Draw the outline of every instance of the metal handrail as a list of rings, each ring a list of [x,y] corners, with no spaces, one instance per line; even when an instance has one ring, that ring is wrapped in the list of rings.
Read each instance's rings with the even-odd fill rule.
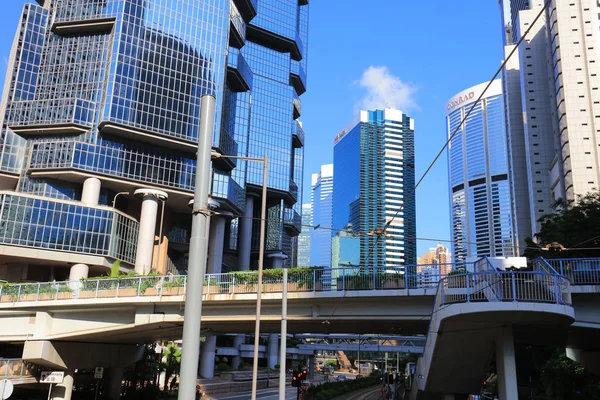
[[[521,281],[528,277],[544,285],[547,291],[552,292],[558,290],[570,293],[570,284],[568,278],[557,274],[538,272],[524,272],[494,271],[495,280],[490,280],[490,272],[479,272],[456,275],[447,275],[445,269],[425,284],[416,271],[408,272],[400,268],[372,267],[346,267],[331,269],[316,268],[290,273],[288,280],[288,292],[324,292],[400,290],[418,288],[436,288],[438,294],[462,288],[461,296],[468,296],[466,300],[481,301],[483,295],[486,301],[506,301],[507,295],[515,284],[520,289]],[[158,296],[184,296],[187,285],[187,275],[168,275],[164,276],[143,276],[89,279],[76,281],[25,283],[0,285],[0,303],[55,301],[74,299],[119,298]],[[216,295],[221,294],[234,295],[257,294],[257,274],[253,272],[234,272],[230,273],[205,275],[204,295]],[[281,293],[283,286],[282,278],[276,270],[267,270],[264,277],[262,291],[266,293]],[[491,286],[495,286],[493,296],[489,292]],[[432,278],[431,273],[427,271],[427,277]]]
[[[564,305],[571,305],[571,293],[569,280],[563,275],[531,271],[498,271],[498,275],[502,281],[502,291],[497,293],[499,301],[506,302],[521,302],[550,303]],[[438,294],[442,296],[439,302],[440,306],[458,303],[485,302],[491,301],[485,294],[486,287],[476,287],[473,282],[481,282],[481,277],[489,274],[478,272],[450,276],[440,280]]]
[[[596,285],[600,284],[600,258],[576,258],[554,259],[548,259],[544,260],[557,271],[568,278],[572,285]]]
[[[181,296],[185,294],[187,275],[166,275],[164,276],[136,276],[132,277],[88,279],[77,281],[49,282],[10,284],[0,287],[0,302],[34,302],[54,300],[156,296]],[[290,273],[288,280],[289,292],[309,292],[375,290],[398,290],[412,288],[436,288],[438,280],[446,276],[450,269],[445,265],[435,274],[435,281],[422,279],[417,271],[407,272],[403,268],[383,267],[347,267],[331,269],[319,268]],[[211,274],[205,276],[204,294],[255,294],[257,290],[257,274],[253,272],[234,272],[221,274]],[[277,293],[283,291],[281,277],[271,270],[265,272],[263,287],[264,293]],[[431,270],[425,273],[428,278],[432,277]]]
[[[4,358],[0,358],[0,378],[5,379],[13,379],[23,377],[32,377],[35,375],[35,371],[31,371],[36,367],[34,365],[27,362],[21,359]]]

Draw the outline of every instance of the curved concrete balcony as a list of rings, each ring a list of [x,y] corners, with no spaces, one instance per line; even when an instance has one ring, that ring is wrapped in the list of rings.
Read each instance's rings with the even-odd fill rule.
[[[478,392],[483,378],[489,366],[500,331],[508,329],[515,338],[524,337],[548,338],[575,322],[575,312],[572,306],[570,282],[567,278],[555,273],[542,272],[498,271],[492,269],[475,268],[478,272],[448,276],[439,282],[424,355],[418,362],[416,374],[417,379],[412,391],[413,398],[428,398],[432,394],[458,394]],[[556,332],[546,332],[549,326]],[[562,340],[556,336],[555,341]]]

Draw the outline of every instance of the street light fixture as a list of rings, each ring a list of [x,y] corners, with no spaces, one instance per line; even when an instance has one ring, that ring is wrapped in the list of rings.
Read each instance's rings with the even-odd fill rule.
[[[260,328],[261,304],[264,260],[265,242],[266,205],[267,195],[268,163],[268,156],[266,155],[262,158],[255,158],[249,157],[224,155],[213,151],[211,154],[212,159],[226,158],[243,160],[263,163],[262,201],[261,206],[260,235],[257,292],[256,318],[254,341],[252,386],[251,399],[256,400],[258,367],[258,357]]]

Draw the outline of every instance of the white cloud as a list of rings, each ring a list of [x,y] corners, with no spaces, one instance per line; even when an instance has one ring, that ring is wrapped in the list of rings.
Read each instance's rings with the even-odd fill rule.
[[[412,84],[403,82],[400,78],[390,73],[388,67],[384,66],[371,66],[363,72],[362,78],[356,83],[362,88],[364,88],[366,92],[362,99],[356,105],[356,109],[371,109],[394,108],[405,111],[417,108],[413,97],[417,89]]]

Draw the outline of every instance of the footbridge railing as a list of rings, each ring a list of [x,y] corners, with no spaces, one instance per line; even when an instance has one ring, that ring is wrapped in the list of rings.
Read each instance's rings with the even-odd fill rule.
[[[549,258],[544,260],[555,270],[562,275],[566,276],[570,281],[572,285],[600,285],[600,258],[555,259]]]
[[[441,280],[438,288],[439,306],[457,303],[482,302],[526,302],[551,303],[565,305],[571,305],[571,299],[570,282],[565,276],[541,272],[521,271],[497,271],[499,282],[494,281],[488,284],[495,286],[496,299],[490,299],[486,287],[481,285],[490,273],[477,272],[450,276]]]
[[[37,375],[38,367],[32,364],[21,359],[6,359],[0,358],[0,379],[6,379],[13,380],[25,378],[31,378]]]
[[[13,284],[0,285],[0,303],[27,302],[35,302],[57,300],[161,296],[184,296],[187,286],[187,275],[167,275],[165,276],[146,276],[87,279],[79,281],[49,282]],[[358,267],[327,269],[320,268],[306,269],[291,269],[288,274],[288,292],[336,292],[374,290],[396,290],[414,288],[437,288],[437,282],[451,271],[451,267],[438,265],[436,279],[430,279],[432,267],[421,273],[416,269],[377,267]],[[205,275],[203,291],[205,295],[227,294],[231,295],[256,294],[258,277],[256,272],[244,272]],[[283,288],[282,270],[264,270],[262,293],[281,293]],[[427,279],[420,277],[424,273]]]

